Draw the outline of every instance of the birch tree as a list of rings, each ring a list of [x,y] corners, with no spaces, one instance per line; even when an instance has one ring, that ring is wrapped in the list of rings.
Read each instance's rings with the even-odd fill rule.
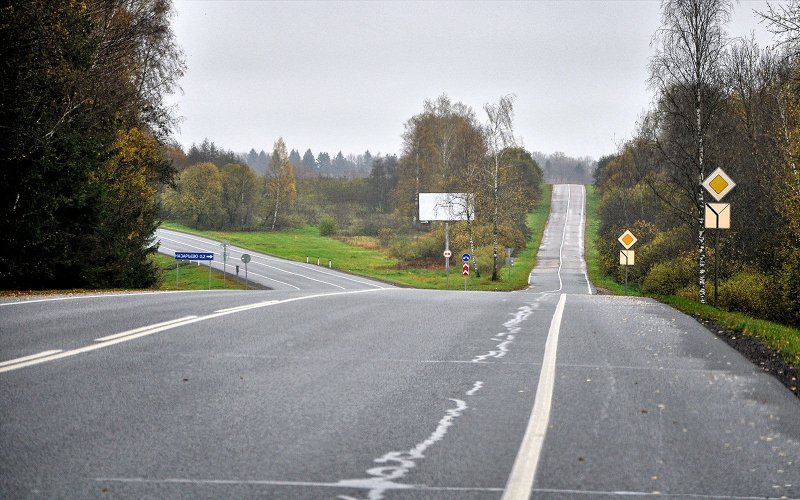
[[[686,171],[689,184],[696,197],[694,201],[697,226],[698,285],[701,303],[706,303],[706,253],[704,219],[705,198],[702,183],[708,170],[705,156],[707,131],[714,120],[723,97],[719,62],[722,58],[726,43],[723,25],[729,19],[732,6],[730,0],[665,0],[662,5],[662,26],[653,39],[657,51],[650,64],[650,84],[657,89],[662,99],[660,110],[670,118],[692,137],[691,151],[659,148],[676,168]],[[685,98],[692,99],[691,113],[686,113]]]
[[[297,183],[285,144],[282,138],[278,138],[274,145],[270,167],[267,173],[265,194],[269,208],[267,217],[271,216],[271,230],[275,230],[279,214],[284,210],[294,205],[297,198]]]
[[[492,246],[493,265],[492,272],[492,281],[498,280],[497,267],[498,249],[499,245],[500,193],[500,174],[503,149],[510,147],[515,147],[516,143],[513,133],[513,104],[515,96],[510,94],[500,98],[496,104],[487,103],[483,106],[488,118],[485,128],[485,133],[490,161],[487,170],[492,187],[491,204]]]

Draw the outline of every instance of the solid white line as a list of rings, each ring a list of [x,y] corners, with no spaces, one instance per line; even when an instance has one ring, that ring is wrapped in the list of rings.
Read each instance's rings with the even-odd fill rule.
[[[27,300],[23,300],[12,302],[0,303],[0,307],[31,304],[47,302],[51,302],[71,300],[78,300],[98,298],[112,298],[138,296],[165,294],[188,293],[202,293],[206,294],[212,292],[230,293],[239,291],[244,293],[244,290],[218,290],[183,290],[161,291],[133,292],[112,292],[101,294],[91,294],[43,299]]]
[[[97,342],[103,342],[139,333],[156,328],[182,322],[187,320],[196,318],[198,316],[194,315],[192,316],[188,316],[160,323],[146,326],[111,335],[94,340]]]
[[[538,382],[534,404],[529,422],[505,489],[502,500],[526,500],[530,497],[538,463],[541,453],[550,416],[555,378],[556,356],[561,323],[567,294],[561,294],[559,301],[552,319],[545,347],[543,360]]]
[[[238,312],[256,308],[272,305],[279,303],[279,300],[273,300],[241,306],[233,307],[225,309],[214,311],[216,313],[225,313]]]
[[[379,291],[379,289],[366,289],[366,290],[326,293],[297,297],[280,301],[262,302],[211,314],[200,317],[191,317],[166,324],[152,325],[137,333],[123,332],[127,335],[115,338],[80,348],[52,354],[7,366],[0,367],[0,373],[14,370],[50,361],[54,361],[118,344],[175,328],[248,310],[279,304],[330,296],[356,294]]]
[[[22,363],[27,361],[44,357],[61,352],[61,350],[48,350],[50,351],[45,351],[35,354],[2,362],[0,362],[0,367]]]

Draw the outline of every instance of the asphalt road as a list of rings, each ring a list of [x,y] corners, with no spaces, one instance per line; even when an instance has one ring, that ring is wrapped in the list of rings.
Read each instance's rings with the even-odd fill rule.
[[[446,292],[370,287],[256,291],[183,292],[5,300],[0,306],[0,498],[370,498],[374,499],[623,498],[658,495],[670,498],[800,498],[800,402],[775,380],[764,374],[695,321],[655,301],[591,295],[581,257],[582,187],[556,186],[553,211],[529,291],[510,293]]]
[[[327,260],[321,260],[318,266],[316,257],[309,259],[309,263],[295,262],[230,245],[227,247],[228,256],[225,268],[230,277],[235,278],[236,264],[240,267],[240,279],[245,280],[245,266],[241,259],[242,254],[247,253],[252,257],[247,266],[247,277],[249,281],[257,283],[264,288],[278,290],[318,291],[323,290],[338,291],[383,288],[390,286],[379,282],[329,269]],[[174,256],[176,252],[214,252],[214,260],[210,262],[214,269],[223,270],[223,262],[221,242],[206,238],[165,229],[158,229],[155,235],[160,244],[159,251],[167,255]],[[208,265],[209,261],[199,261],[201,265]]]

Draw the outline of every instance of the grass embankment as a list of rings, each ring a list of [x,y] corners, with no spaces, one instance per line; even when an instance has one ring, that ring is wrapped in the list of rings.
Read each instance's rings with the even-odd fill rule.
[[[443,261],[440,269],[416,269],[400,268],[398,261],[372,245],[368,248],[330,237],[320,236],[318,228],[310,227],[272,232],[243,232],[199,231],[174,223],[164,223],[162,227],[200,235],[219,240],[226,240],[237,246],[295,261],[306,262],[307,257],[314,265],[319,258],[321,265],[327,266],[329,261],[335,269],[404,286],[429,289],[463,289],[464,283],[461,273],[461,262],[458,254],[454,251],[449,278],[445,273]],[[532,232],[526,249],[517,255],[509,277],[508,268],[503,268],[498,281],[491,281],[491,272],[486,272],[488,263],[481,262],[482,276],[478,279],[473,269],[467,283],[468,290],[513,290],[526,288],[528,276],[536,261],[536,257],[550,208],[551,186],[543,186],[542,199],[536,209],[528,215],[527,223]]]
[[[227,273],[227,277],[223,278],[223,273],[215,269],[211,270],[209,281],[209,270],[207,266],[188,261],[177,261],[172,257],[161,254],[156,254],[152,258],[163,271],[163,278],[159,290],[204,290],[211,289],[245,289],[244,271],[240,272],[239,285],[237,283],[234,266],[231,266],[231,271]],[[176,262],[179,262],[179,272],[176,268]]]
[[[726,311],[713,306],[676,296],[647,295],[687,314],[712,323],[723,329],[754,338],[780,354],[784,361],[795,366],[800,366],[800,330],[772,322],[751,317],[742,313]],[[616,295],[644,295],[633,285],[629,286],[626,294],[625,287],[600,271],[598,260],[598,251],[595,244],[599,225],[599,218],[597,210],[597,197],[593,186],[586,186],[587,197],[586,250],[588,274],[594,285]]]

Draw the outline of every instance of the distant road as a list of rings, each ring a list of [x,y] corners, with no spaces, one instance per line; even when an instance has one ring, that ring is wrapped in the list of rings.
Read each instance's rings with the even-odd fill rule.
[[[311,273],[322,282],[286,281],[304,289],[146,293],[0,299],[0,498],[145,498],[392,499],[639,498],[653,496],[694,499],[800,498],[800,401],[692,319],[652,300],[594,295],[585,277],[582,255],[583,186],[555,186],[553,208],[529,290],[510,293],[422,291],[369,285]]]
[[[228,249],[227,272],[235,278],[235,266],[240,265],[240,280],[245,278],[245,267],[241,260],[242,253],[250,254],[252,259],[248,266],[248,279],[269,289],[278,290],[353,290],[383,288],[392,286],[372,280],[328,269],[326,261],[317,266],[316,259],[310,264],[295,262],[229,245]],[[222,271],[223,267],[221,242],[206,238],[166,229],[158,229],[155,236],[160,243],[159,251],[173,257],[176,251],[207,252],[214,252],[213,267]],[[201,261],[202,266],[209,263]]]

